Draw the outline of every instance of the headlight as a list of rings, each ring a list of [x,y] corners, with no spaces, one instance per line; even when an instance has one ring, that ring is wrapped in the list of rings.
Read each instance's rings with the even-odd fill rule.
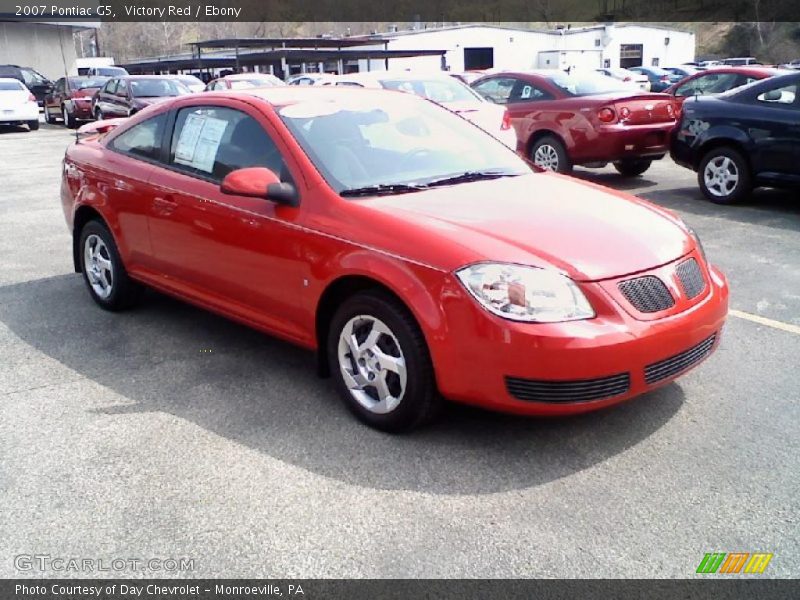
[[[687,224],[682,219],[678,218],[679,222],[682,227],[694,240],[700,252],[701,256],[706,263],[707,259],[704,247],[697,233]]]
[[[687,230],[689,234],[695,241],[702,257],[704,262],[708,262],[707,259],[703,244],[697,234],[692,228],[687,226]]]
[[[480,263],[457,270],[456,275],[469,292],[485,307],[494,314],[512,320],[534,322],[558,322],[593,318],[595,314],[588,301],[575,283],[567,277],[550,270],[503,263]]]

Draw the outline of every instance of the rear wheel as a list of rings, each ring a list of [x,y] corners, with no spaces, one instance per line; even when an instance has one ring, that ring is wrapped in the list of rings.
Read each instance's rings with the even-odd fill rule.
[[[544,169],[562,173],[570,173],[572,170],[572,165],[564,145],[560,140],[552,136],[545,136],[536,141],[531,148],[530,159],[537,166]]]
[[[26,122],[30,131],[35,131],[39,129],[39,125],[40,125],[38,120],[34,120]]]
[[[720,147],[711,150],[702,158],[698,171],[698,182],[701,189],[706,198],[714,203],[723,205],[736,203],[747,197],[752,192],[752,179],[748,163],[740,153],[731,147]]]
[[[418,324],[404,305],[386,293],[376,291],[357,294],[344,302],[332,319],[328,337],[328,356],[338,390],[348,408],[361,420],[371,426],[387,432],[400,432],[412,429],[431,419],[441,403],[435,384],[432,364],[426,343]]]
[[[649,169],[652,163],[652,160],[646,159],[626,159],[614,163],[615,169],[622,175],[628,177],[633,177],[641,175]]]
[[[67,109],[66,105],[62,105],[62,118],[65,126],[71,129],[77,127],[77,122],[76,120]]]
[[[106,226],[98,221],[90,221],[83,228],[80,234],[80,252],[81,268],[86,285],[92,298],[98,305],[107,310],[116,311],[130,307],[138,301],[141,293],[141,286],[129,278],[120,257],[112,235]]]

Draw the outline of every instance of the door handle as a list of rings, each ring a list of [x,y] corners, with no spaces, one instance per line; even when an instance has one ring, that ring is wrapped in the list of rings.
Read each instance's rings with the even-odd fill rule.
[[[178,207],[178,203],[171,194],[164,196],[156,196],[153,201],[153,207],[156,212],[167,215],[172,213]]]

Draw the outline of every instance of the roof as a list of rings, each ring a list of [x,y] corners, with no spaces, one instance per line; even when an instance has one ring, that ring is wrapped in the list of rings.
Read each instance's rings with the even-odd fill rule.
[[[121,65],[129,71],[166,70],[180,70],[204,68],[232,68],[243,65],[253,65],[279,61],[283,58],[295,62],[321,62],[331,60],[340,60],[403,58],[421,56],[439,56],[445,54],[447,50],[387,50],[363,48],[337,49],[282,48],[273,50],[239,53],[238,58],[234,55],[218,55],[195,57],[185,56],[177,58],[171,57],[146,59]]]
[[[385,42],[387,39],[382,36],[360,36],[358,37],[308,37],[286,38],[263,38],[259,37],[237,38],[228,38],[193,42],[188,45],[198,48],[211,48],[222,49],[243,48],[247,49],[264,48],[344,48]]]

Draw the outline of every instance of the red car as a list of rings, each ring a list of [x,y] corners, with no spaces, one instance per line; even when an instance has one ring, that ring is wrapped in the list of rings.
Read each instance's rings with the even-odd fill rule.
[[[753,82],[784,73],[789,71],[766,67],[742,66],[738,67],[716,67],[696,73],[683,79],[666,89],[665,93],[672,95],[676,100],[682,104],[686,97],[701,95],[716,95]]]
[[[74,264],[98,306],[115,311],[132,305],[146,285],[318,352],[320,372],[331,374],[347,406],[362,420],[382,430],[404,431],[430,418],[443,397],[498,410],[531,415],[580,413],[612,405],[663,385],[705,359],[717,345],[727,312],[728,286],[723,274],[707,262],[695,234],[673,213],[628,195],[551,173],[534,172],[515,152],[455,114],[415,95],[381,90],[288,86],[279,88],[185,96],[154,105],[127,119],[85,125],[83,130],[110,131],[87,137],[67,148],[60,196],[72,235]]]
[[[525,72],[506,72],[490,75],[472,83],[473,88],[490,100],[507,107],[519,141],[519,151],[539,167],[568,174],[574,165],[601,167],[612,162],[619,173],[628,176],[636,176],[646,171],[654,160],[662,158],[669,151],[669,135],[676,122],[678,110],[673,99],[662,94],[639,91],[620,81],[594,72],[576,71],[571,74],[558,70],[541,70]]]
[[[77,127],[79,121],[93,120],[94,116],[92,110],[92,99],[95,93],[108,81],[109,77],[97,77],[78,76],[58,79],[51,92],[46,95],[43,102],[45,119],[47,123],[54,123],[60,118],[66,127],[71,128]]]

